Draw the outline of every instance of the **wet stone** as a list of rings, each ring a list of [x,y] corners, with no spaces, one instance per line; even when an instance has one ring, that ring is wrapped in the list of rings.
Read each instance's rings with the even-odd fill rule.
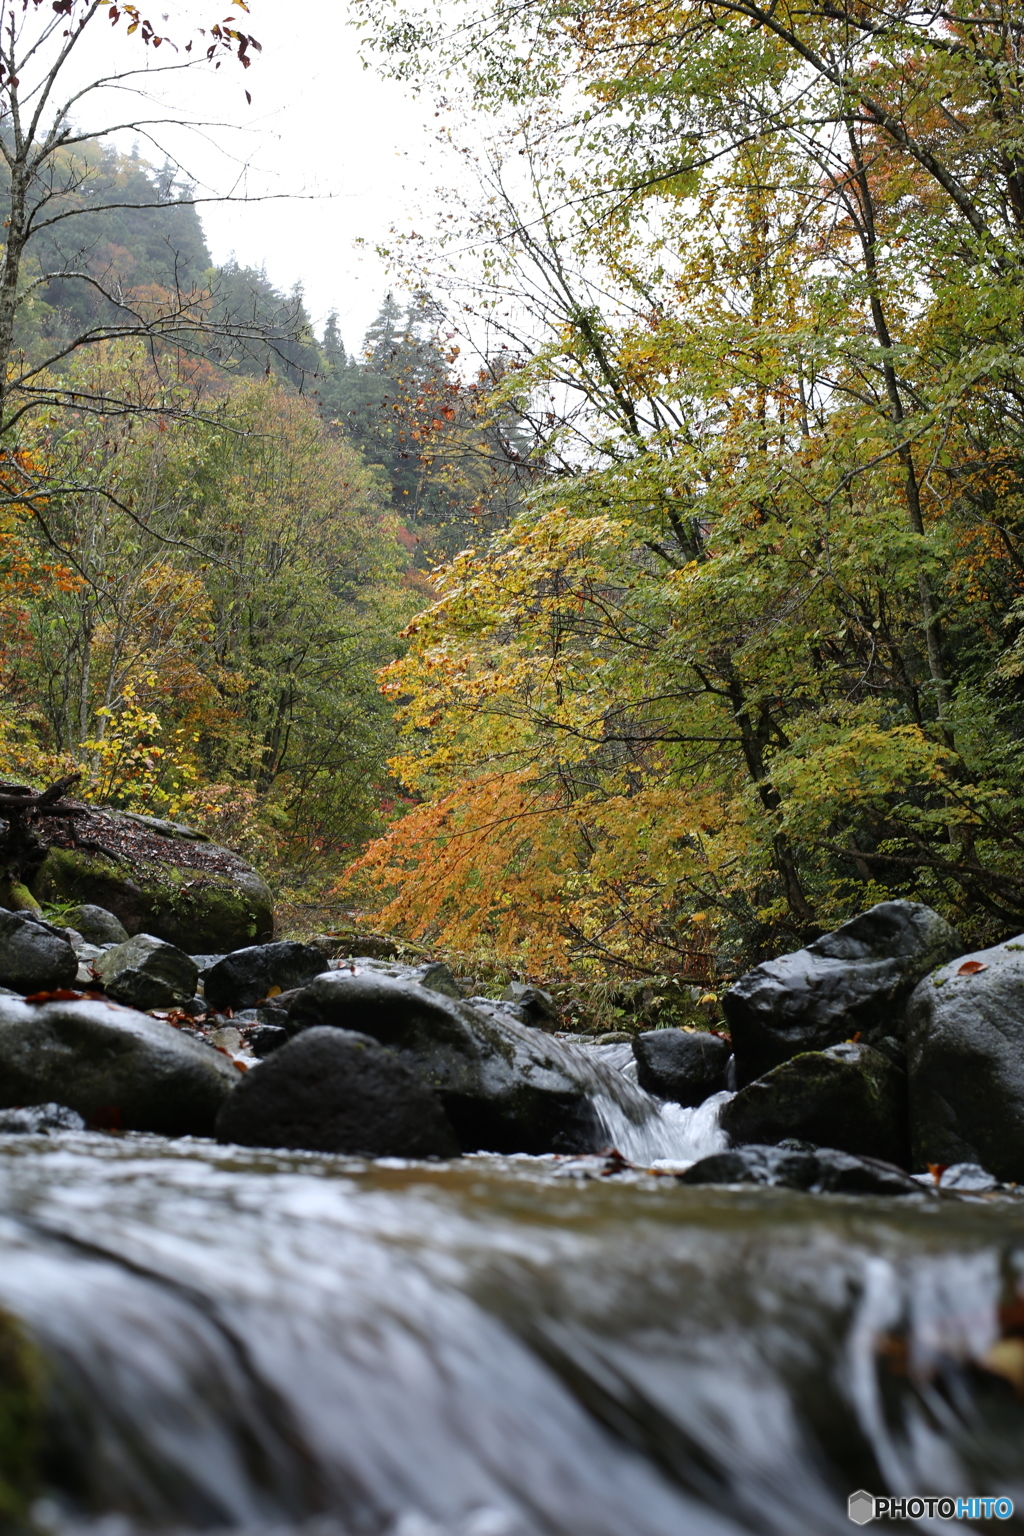
[[[685,1106],[696,1106],[726,1086],[726,1071],[732,1050],[725,1041],[707,1032],[670,1028],[645,1032],[633,1040],[633,1052],[636,1060],[638,1081],[645,1090],[661,1098]]]
[[[174,946],[148,934],[139,934],[126,942],[107,950],[93,965],[107,995],[115,1001],[141,1010],[181,1008],[190,1003],[195,993],[199,973],[193,959]]]
[[[228,1058],[162,1020],[100,1000],[50,1002],[39,1005],[0,998],[0,1107],[9,1108],[51,1102],[68,1106],[83,1116],[88,1124],[104,1128],[149,1131],[171,1136],[211,1135],[219,1107],[241,1076]]]
[[[279,1049],[248,1074],[222,1109],[217,1122],[218,1140],[244,1145],[307,1150],[355,1155],[424,1158],[458,1155],[458,1141],[439,1100],[396,1052],[357,1032],[327,1026],[309,1029]]]
[[[849,1042],[818,1052],[804,1052],[781,1064],[741,1090],[721,1109],[720,1126],[735,1143],[775,1144],[790,1136],[849,1152],[909,1166],[907,1131],[907,1086],[905,1073],[870,1046]]]
[[[85,1122],[77,1112],[64,1105],[53,1103],[46,1103],[20,1108],[0,1110],[0,1135],[24,1134],[29,1135],[49,1134],[65,1131],[80,1131],[85,1129]]]
[[[300,987],[327,969],[327,963],[318,947],[293,942],[283,941],[239,949],[226,955],[204,974],[204,994],[209,1005],[216,1010],[251,1008],[266,998],[272,988],[282,992]]]
[[[866,1043],[903,1039],[907,1004],[915,985],[936,967],[961,954],[964,945],[955,931],[933,910],[921,904],[901,900],[880,903],[803,949],[762,964],[743,976],[723,997],[723,1008],[731,1030],[740,1087],[801,1052],[823,1050],[860,1033]]]
[[[0,983],[21,995],[69,987],[74,984],[78,969],[78,960],[70,940],[64,931],[29,913],[0,911]]]
[[[895,1196],[922,1194],[920,1185],[902,1169],[881,1159],[854,1156],[837,1149],[820,1147],[813,1151],[788,1150],[777,1146],[747,1145],[699,1160],[678,1177],[681,1183],[689,1185],[718,1184],[752,1184],[779,1187],[816,1193],[871,1194]]]
[[[87,943],[95,945],[118,944],[126,941],[130,937],[120,920],[112,913],[100,906],[92,904],[83,904],[73,908],[65,914],[65,920],[69,928],[76,930]]]

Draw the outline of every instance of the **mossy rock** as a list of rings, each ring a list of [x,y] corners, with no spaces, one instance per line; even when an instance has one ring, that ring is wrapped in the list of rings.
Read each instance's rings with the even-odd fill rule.
[[[795,1138],[855,1155],[873,1157],[905,1167],[909,1166],[906,1073],[881,1053],[864,1044],[849,1042],[818,1052],[801,1052],[743,1088],[722,1108],[719,1124],[734,1143],[768,1145]]]
[[[43,1375],[38,1355],[14,1318],[0,1311],[0,1531],[13,1535],[30,1530],[29,1512],[32,1501],[37,1492],[43,1403]]]
[[[188,835],[173,835],[111,811],[95,812],[77,820],[73,833],[54,828],[45,858],[31,879],[31,892],[41,902],[57,906],[86,903],[99,905],[118,917],[130,935],[145,931],[190,953],[222,953],[273,938],[273,897],[258,873],[235,853]]]

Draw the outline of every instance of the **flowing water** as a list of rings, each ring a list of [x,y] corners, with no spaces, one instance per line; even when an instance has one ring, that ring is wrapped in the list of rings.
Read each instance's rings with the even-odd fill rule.
[[[856,1488],[898,1494],[1006,1495],[1024,1509],[1024,1233],[1021,1205],[1006,1199],[824,1197],[767,1189],[713,1189],[631,1171],[607,1178],[605,1160],[476,1156],[438,1165],[243,1151],[200,1141],[72,1133],[0,1138],[0,1304],[24,1320],[50,1363],[43,1527],[66,1535],[230,1531],[259,1536],[821,1536],[850,1531],[845,1499]],[[668,1116],[662,1155],[715,1142],[714,1113]],[[950,1529],[927,1519],[908,1529]],[[1022,1530],[1019,1514],[997,1528]]]

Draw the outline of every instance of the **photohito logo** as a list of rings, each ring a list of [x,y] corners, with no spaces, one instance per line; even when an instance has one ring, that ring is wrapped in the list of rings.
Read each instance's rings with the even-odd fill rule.
[[[950,1520],[1009,1519],[1014,1511],[1013,1500],[1005,1497],[920,1497],[898,1498],[874,1496],[863,1489],[849,1496],[848,1507],[849,1520],[861,1526],[875,1519],[920,1519],[925,1516]]]

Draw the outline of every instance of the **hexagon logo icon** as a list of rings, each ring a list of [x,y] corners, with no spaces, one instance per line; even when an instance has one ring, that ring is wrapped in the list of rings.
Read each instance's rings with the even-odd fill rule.
[[[859,1490],[848,1497],[848,1518],[860,1526],[874,1519],[874,1496],[864,1490]]]

